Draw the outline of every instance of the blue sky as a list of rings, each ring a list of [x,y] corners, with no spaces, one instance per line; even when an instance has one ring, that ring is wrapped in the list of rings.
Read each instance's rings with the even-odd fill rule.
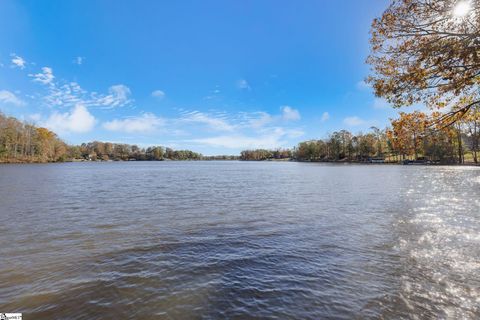
[[[374,97],[370,89],[362,82],[370,70],[365,61],[369,51],[369,30],[372,19],[381,14],[388,4],[388,0],[242,1],[106,1],[21,1],[1,0],[0,5],[0,110],[4,113],[50,128],[68,143],[78,143],[96,140],[137,144],[141,146],[159,145],[190,149],[207,154],[235,154],[246,148],[266,148],[291,147],[304,140],[324,137],[329,133],[343,128],[354,132],[365,131],[372,125],[384,127],[396,113],[383,101]]]

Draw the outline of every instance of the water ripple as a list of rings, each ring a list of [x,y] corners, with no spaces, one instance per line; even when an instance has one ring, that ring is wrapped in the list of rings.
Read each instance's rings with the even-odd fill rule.
[[[332,165],[290,163],[190,162],[165,162],[161,163],[87,163],[44,165],[0,166],[0,205],[3,224],[0,229],[0,312],[23,312],[25,317],[39,319],[109,319],[126,318],[187,319],[251,318],[274,319],[325,319],[380,318],[413,319],[435,318],[456,319],[475,319],[480,317],[480,196],[478,168]]]

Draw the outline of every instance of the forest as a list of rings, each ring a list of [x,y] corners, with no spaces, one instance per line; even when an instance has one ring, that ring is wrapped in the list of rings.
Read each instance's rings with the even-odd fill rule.
[[[18,120],[12,117],[8,117],[0,112],[0,162],[51,162],[64,161],[70,158],[70,147],[62,141],[55,133],[47,129],[38,127]]]
[[[104,161],[112,160],[116,161],[147,160],[192,160],[211,159],[220,160],[229,157],[225,156],[209,157],[203,157],[202,154],[187,150],[174,150],[170,148],[164,148],[160,146],[154,146],[146,148],[141,148],[135,145],[101,142],[96,141],[75,146],[68,145],[64,142],[53,132],[45,128],[37,127],[31,124],[20,121],[12,117],[8,117],[0,112],[0,163],[60,162],[77,160]]]

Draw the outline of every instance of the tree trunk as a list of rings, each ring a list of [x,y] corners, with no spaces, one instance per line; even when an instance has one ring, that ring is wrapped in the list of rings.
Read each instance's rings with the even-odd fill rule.
[[[474,138],[473,145],[473,153],[474,163],[476,164],[478,163],[477,154],[478,149],[479,145],[479,138],[477,135],[477,124],[475,121],[474,126],[473,138],[472,136],[473,140]]]
[[[460,127],[458,127],[457,132],[458,147],[458,151],[459,163],[462,164],[463,162],[463,149],[461,133]]]

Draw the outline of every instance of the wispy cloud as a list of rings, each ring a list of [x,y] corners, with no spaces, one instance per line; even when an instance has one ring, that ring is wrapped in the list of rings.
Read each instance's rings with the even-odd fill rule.
[[[367,124],[366,123],[366,121],[356,116],[349,116],[351,117],[346,117],[343,121],[344,124],[351,127],[359,126]]]
[[[186,142],[191,142],[203,145],[220,148],[233,149],[265,148],[269,148],[276,147],[283,144],[278,140],[278,137],[269,135],[261,136],[250,137],[242,135],[227,135],[225,136],[221,136],[205,138],[189,140]]]
[[[92,99],[88,102],[94,106],[100,106],[106,108],[111,108],[120,107],[124,106],[130,102],[129,96],[131,95],[131,91],[127,86],[122,84],[121,84],[111,86],[108,90],[109,94],[107,95],[95,94],[94,92],[91,96]]]
[[[280,128],[272,128],[265,130],[260,134],[256,135],[236,134],[211,137],[189,140],[188,142],[204,145],[217,148],[236,149],[245,149],[268,148],[277,148],[286,146],[288,143],[288,138],[294,138],[304,134],[302,131],[291,131]]]
[[[234,114],[228,114],[224,112],[208,112],[194,111],[183,111],[177,121],[181,123],[203,124],[207,126],[210,131],[222,131],[231,132],[245,130],[253,130],[257,131],[262,129],[275,127],[275,125],[287,125],[286,122],[293,122],[301,119],[300,113],[294,108],[287,106],[282,106],[280,114],[274,115],[262,111],[252,112],[242,112]]]
[[[79,56],[78,56],[74,58],[72,62],[75,64],[80,65],[82,65],[84,63],[85,59],[85,57]]]
[[[78,83],[74,82],[70,82],[62,85],[53,85],[49,87],[47,95],[43,96],[43,99],[46,105],[50,107],[58,106],[63,107],[70,107],[80,103],[86,105],[84,95],[86,95],[86,91],[82,89]]]
[[[29,76],[33,78],[33,81],[41,83],[45,85],[50,85],[53,83],[55,76],[54,77],[52,68],[48,67],[43,67],[42,70],[42,72],[35,74],[29,74]]]
[[[241,90],[251,90],[251,88],[247,80],[243,79],[239,79],[237,82],[237,88]]]
[[[322,115],[321,120],[323,122],[325,122],[329,120],[330,118],[330,116],[328,112],[324,112]]]
[[[261,128],[273,122],[275,119],[273,116],[265,112],[257,112],[249,114],[244,114],[244,116],[248,119],[247,122],[247,126],[249,126],[255,129]]]
[[[12,67],[16,68],[25,69],[27,63],[26,60],[19,56],[14,53],[11,53],[10,55],[12,59],[11,58]]]
[[[48,107],[72,107],[78,104],[81,104],[87,107],[99,107],[105,109],[115,108],[130,105],[133,101],[130,97],[131,91],[126,85],[120,84],[114,85],[108,88],[108,93],[104,94],[92,92],[82,89],[80,85],[76,82],[67,82],[57,81],[52,68],[48,67],[42,67],[42,72],[35,74],[28,74],[34,81],[47,87],[47,93],[40,97]]]
[[[296,121],[301,119],[301,117],[299,111],[289,106],[283,106],[282,109],[282,116],[283,120],[290,121]]]
[[[91,131],[94,128],[96,121],[95,117],[91,114],[85,106],[78,103],[70,112],[60,113],[56,111],[51,114],[42,124],[44,126],[60,134],[65,133],[83,133]]]
[[[152,133],[157,131],[165,124],[165,120],[151,113],[146,113],[142,115],[135,117],[131,117],[123,119],[116,119],[103,123],[103,128],[110,131],[122,132],[129,133]]]
[[[304,135],[303,129],[284,127],[285,121],[296,120],[300,118],[298,111],[290,107],[281,107],[282,113],[275,116],[263,111],[253,112],[243,112],[236,114],[218,113],[214,115],[210,114],[206,114],[198,111],[185,113],[183,118],[187,118],[191,121],[196,121],[207,124],[211,128],[215,128],[219,131],[225,131],[229,133],[214,136],[210,136],[191,139],[184,141],[186,142],[214,148],[239,149],[264,148],[274,148],[287,146],[290,140]]]
[[[0,90],[0,103],[4,104],[8,104],[16,106],[22,106],[26,105],[26,102],[21,99],[11,92],[6,90]]]
[[[214,115],[208,114],[198,111],[192,111],[190,112],[184,112],[180,120],[180,121],[184,122],[204,124],[208,126],[211,130],[226,131],[233,131],[235,128],[235,126],[228,123],[228,121],[222,113]]]
[[[273,116],[265,112],[246,112],[229,114],[225,112],[219,112],[181,111],[178,117],[164,118],[152,113],[146,113],[135,116],[103,122],[102,127],[106,130],[116,132],[142,134],[146,136],[154,136],[160,132],[170,137],[174,136],[184,140],[174,140],[182,145],[191,144],[216,148],[240,149],[245,148],[272,148],[288,146],[290,141],[304,135],[304,131],[300,128],[287,126],[281,114]]]
[[[165,92],[161,90],[155,90],[151,93],[152,97],[154,97],[160,100],[164,98],[165,96]]]

